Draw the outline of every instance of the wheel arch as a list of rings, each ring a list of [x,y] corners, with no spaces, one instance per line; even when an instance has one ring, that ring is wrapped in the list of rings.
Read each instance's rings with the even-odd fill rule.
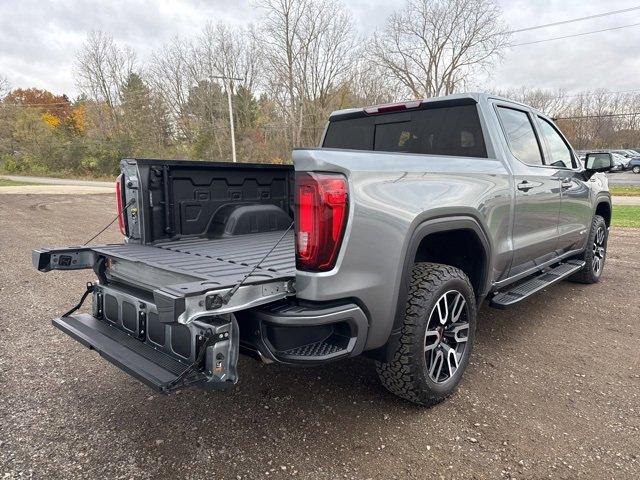
[[[603,217],[608,228],[611,224],[612,214],[612,208],[611,201],[609,196],[602,195],[597,198],[596,205],[594,212],[595,215],[599,215]]]
[[[424,220],[417,225],[410,236],[404,257],[394,312],[393,324],[386,344],[379,348],[366,353],[375,358],[384,361],[396,349],[403,318],[403,313],[408,293],[408,280],[410,271],[415,261],[427,261],[435,263],[443,263],[455,266],[467,274],[474,288],[476,299],[478,305],[483,301],[489,291],[491,283],[490,279],[492,247],[489,238],[481,224],[473,215],[453,215]],[[464,244],[468,255],[460,257],[456,250],[462,240],[470,241]],[[450,261],[461,258],[471,259],[471,263],[463,264],[459,261]],[[442,244],[447,246],[445,256],[438,255],[443,253]],[[437,241],[436,245],[429,241]]]

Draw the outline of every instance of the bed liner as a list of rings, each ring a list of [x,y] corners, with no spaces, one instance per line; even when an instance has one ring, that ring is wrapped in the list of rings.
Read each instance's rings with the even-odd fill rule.
[[[168,272],[181,274],[199,280],[211,282],[220,287],[232,286],[244,278],[283,235],[282,231],[269,232],[243,235],[215,239],[197,238],[158,243],[152,245],[122,244],[93,246],[92,251],[113,259],[139,263]],[[295,256],[293,232],[288,232],[278,245],[247,280],[247,284],[287,278],[295,276]]]

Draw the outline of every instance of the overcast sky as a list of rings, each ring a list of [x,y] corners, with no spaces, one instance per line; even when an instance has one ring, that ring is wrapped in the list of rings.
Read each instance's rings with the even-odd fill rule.
[[[207,21],[247,22],[258,18],[259,14],[248,0],[0,0],[0,75],[7,77],[13,87],[39,87],[74,97],[77,93],[71,73],[75,52],[89,31],[102,30],[113,35],[116,41],[130,46],[137,52],[139,60],[144,61],[152,51],[175,35],[186,37],[195,36]],[[624,90],[640,88],[640,26],[580,37],[510,48],[490,76],[478,80],[473,88],[491,87],[503,89],[525,85],[549,88],[563,88],[571,92],[587,89],[601,88]],[[636,6],[639,2],[620,0],[601,1],[591,0],[500,0],[506,21],[511,30]],[[511,42],[520,43],[636,23],[640,23],[640,10],[551,28],[515,34]],[[403,4],[405,0],[343,0],[353,14],[359,28],[365,32],[381,26],[389,13]]]

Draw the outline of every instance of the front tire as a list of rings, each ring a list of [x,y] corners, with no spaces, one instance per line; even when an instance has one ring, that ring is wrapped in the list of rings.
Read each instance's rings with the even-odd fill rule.
[[[599,282],[604,267],[608,238],[608,228],[603,217],[599,215],[595,215],[592,221],[587,247],[581,259],[585,261],[585,266],[578,272],[570,277],[569,280],[580,283],[590,284]]]
[[[476,320],[476,302],[473,289],[465,273],[452,266],[430,263],[416,263],[412,268],[408,295],[399,343],[389,362],[376,362],[376,369],[382,384],[391,392],[416,404],[428,406],[438,403],[454,393],[468,364],[475,334]]]
[[[640,166],[637,166],[637,165],[632,168],[633,173],[638,174],[640,174]]]

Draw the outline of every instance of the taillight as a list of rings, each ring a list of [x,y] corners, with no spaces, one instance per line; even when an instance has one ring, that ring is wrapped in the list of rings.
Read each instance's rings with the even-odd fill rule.
[[[118,226],[121,233],[125,236],[127,235],[126,228],[125,220],[125,216],[123,211],[124,207],[123,195],[122,186],[123,180],[123,176],[121,173],[116,179],[116,202],[118,218]]]
[[[312,173],[296,173],[296,263],[298,269],[309,271],[325,271],[330,270],[334,267],[346,226],[348,210],[348,184],[346,178],[340,174]]]

